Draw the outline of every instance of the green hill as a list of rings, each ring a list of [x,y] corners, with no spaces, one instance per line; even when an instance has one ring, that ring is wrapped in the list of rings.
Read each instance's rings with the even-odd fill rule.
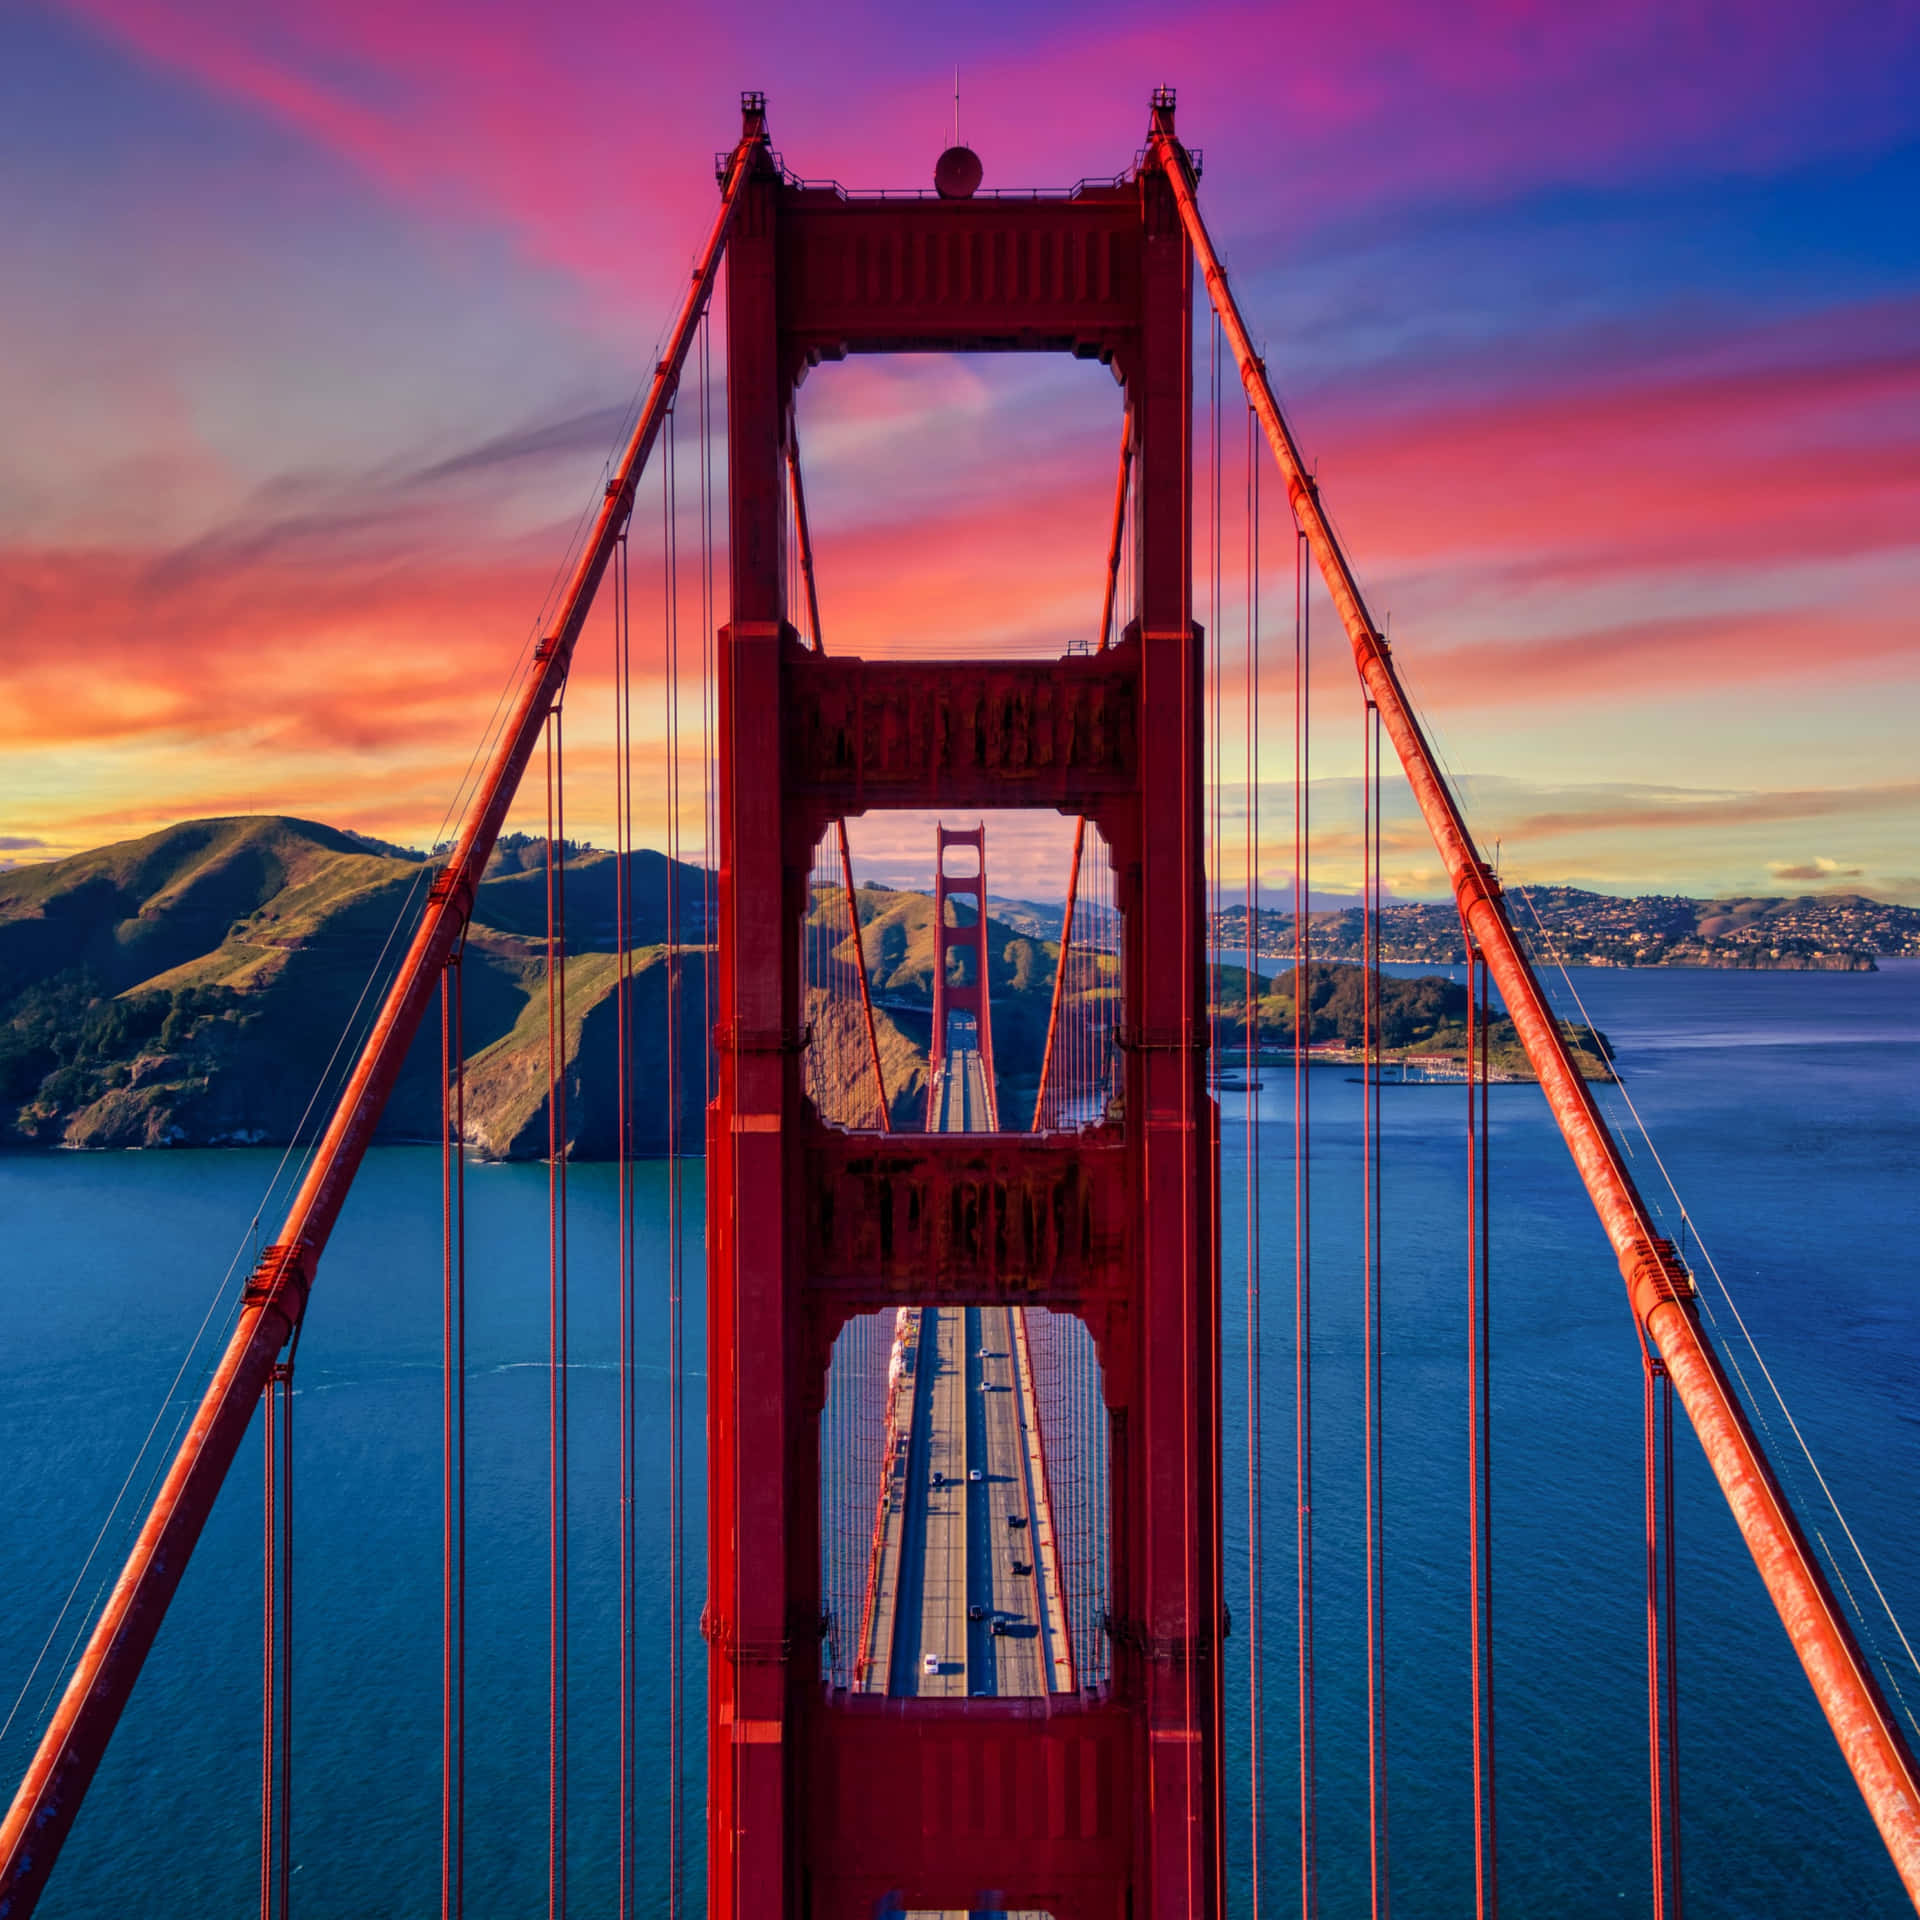
[[[293,1136],[317,1087],[333,1085],[362,1033],[384,985],[422,906],[432,869],[421,859],[370,851],[335,829],[286,817],[195,821],[140,840],[0,875],[0,1142],[88,1147],[281,1143]],[[524,872],[526,847],[514,845],[488,871],[463,963],[466,1049],[477,1066],[537,1015],[539,1070],[545,1095],[545,983],[544,872]],[[569,979],[592,943],[612,947],[615,857],[587,851],[569,866]],[[438,1027],[416,1043],[383,1117],[380,1139],[423,1139],[438,1135]],[[636,1069],[651,1097],[635,1102],[641,1151],[665,1145],[665,1112],[648,1076],[665,1052],[665,999],[636,990]],[[492,1067],[467,1101],[475,1144],[521,1141],[507,1084]],[[665,935],[666,861],[650,852],[632,857],[635,938],[657,944]],[[696,948],[681,1009],[682,1055],[698,1063],[707,1027],[704,956]],[[582,974],[569,1009],[575,1031],[611,987],[611,960]],[[681,868],[683,935],[698,925],[701,875]],[[682,1122],[697,1140],[705,1074],[684,1088]]]
[[[310,821],[268,817],[193,821],[135,841],[0,874],[0,1144],[93,1147],[285,1143],[321,1089],[320,1115],[357,1047],[424,901],[431,864]],[[547,1048],[544,845],[516,838],[502,844],[481,885],[463,963],[470,1144],[500,1158],[545,1155]],[[703,874],[645,852],[630,857],[636,1149],[655,1154],[666,1144],[668,882],[673,879],[681,949],[678,1029],[681,1139],[701,1143],[711,1024]],[[575,848],[567,860],[566,1067],[571,1151],[608,1156],[615,1144],[615,855]],[[902,1130],[923,1124],[935,962],[933,902],[927,894],[866,887],[857,896],[892,1120]],[[1024,1125],[1035,1095],[1059,950],[1023,911],[1015,924],[989,913],[988,942],[1000,1101],[1008,1125]],[[813,991],[806,1014],[819,1037],[812,1063],[828,1116],[867,1122],[873,1090],[863,1025]],[[1443,980],[1382,980],[1388,1050],[1444,1051],[1461,1043],[1465,991]],[[379,1130],[383,1140],[437,1138],[439,1037],[432,1021],[410,1055]],[[1315,1040],[1358,1039],[1359,969],[1316,963],[1311,984]],[[1256,1017],[1262,1045],[1284,1044],[1292,1035],[1291,980],[1263,982]],[[1245,975],[1222,969],[1222,1045],[1243,1045]],[[853,954],[838,895],[821,895],[812,918],[842,959]],[[1106,959],[1096,992],[1117,1013],[1117,963]],[[1508,1030],[1495,1029],[1498,1063],[1524,1069]],[[1583,1067],[1604,1073],[1604,1040],[1592,1040]]]

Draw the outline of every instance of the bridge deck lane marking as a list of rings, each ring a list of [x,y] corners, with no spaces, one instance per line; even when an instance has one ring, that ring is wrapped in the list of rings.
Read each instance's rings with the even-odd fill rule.
[[[921,1309],[914,1379],[900,1394],[908,1442],[898,1498],[884,1518],[874,1640],[892,1653],[871,1684],[918,1697],[1035,1696],[1068,1685],[1059,1597],[1061,1588],[1037,1447],[1041,1444],[1029,1377],[1022,1378],[1014,1308]],[[992,1111],[985,1067],[976,1048],[955,1048],[944,1065],[933,1119],[937,1132],[973,1131],[984,1127]]]
[[[964,1431],[965,1364],[964,1359],[965,1313],[950,1309],[939,1312],[939,1355],[933,1395],[934,1416],[930,1463],[945,1476],[939,1490],[929,1489],[928,1570],[924,1593],[926,1652],[937,1652],[942,1659],[939,1676],[921,1675],[923,1690],[961,1699],[967,1695],[967,1560]]]
[[[1028,1495],[1023,1424],[1018,1415],[1011,1309],[992,1307],[978,1312],[979,1344],[974,1362],[986,1480],[976,1491],[983,1494],[990,1541],[988,1575],[981,1598],[1005,1623],[1005,1633],[993,1637],[990,1623],[983,1623],[994,1652],[996,1692],[1007,1696],[1032,1696],[1048,1692],[1034,1565],[1036,1544]]]

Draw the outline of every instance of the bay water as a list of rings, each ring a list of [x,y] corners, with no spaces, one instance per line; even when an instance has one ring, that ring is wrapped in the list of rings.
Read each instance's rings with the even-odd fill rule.
[[[1766,1365],[1897,1613],[1920,1624],[1920,964],[1867,975],[1576,970],[1570,982],[1610,1038],[1653,1142]],[[1640,1378],[1636,1341],[1610,1255],[1536,1088],[1493,1088],[1497,1755],[1502,1908],[1560,1920],[1648,1911]],[[295,1907],[303,1916],[425,1916],[436,1911],[439,1805],[439,1156],[404,1147],[370,1155],[319,1276],[297,1361]],[[7,1790],[17,1781],[76,1625],[113,1575],[238,1279],[221,1279],[278,1222],[248,1228],[278,1157],[256,1150],[0,1157],[0,1718],[22,1697],[0,1746]],[[1383,1095],[1390,1841],[1394,1909],[1404,1917],[1470,1912],[1464,1094],[1459,1088],[1389,1088]],[[1687,1910],[1694,1916],[1894,1916],[1909,1911],[1691,1435],[1678,1442],[1681,1765]],[[546,1896],[546,1169],[477,1165],[470,1170],[468,1911],[539,1911]],[[256,1900],[261,1557],[259,1434],[242,1450],[40,1911],[201,1917]],[[1245,1911],[1249,1854],[1249,1665],[1256,1612],[1247,1573],[1248,1100],[1259,1119],[1264,1900],[1298,1908],[1294,1537],[1292,1093],[1284,1068],[1250,1094],[1222,1093],[1234,1910]],[[1359,1087],[1339,1068],[1313,1074],[1314,1511],[1321,1912],[1366,1911],[1366,1801],[1359,1356]],[[617,1398],[614,1175],[609,1166],[572,1169],[572,1903],[582,1913],[611,1911],[615,1844]],[[666,1686],[665,1168],[639,1168],[641,1413],[637,1504],[642,1912],[664,1912]],[[704,1649],[702,1169],[683,1169],[687,1220],[687,1869],[699,1911]],[[1874,1604],[1787,1421],[1688,1234],[1721,1349],[1755,1389],[1766,1440],[1863,1609]],[[1660,1166],[1629,1123],[1634,1171],[1680,1237]],[[1920,1683],[1891,1629],[1868,1614],[1895,1678],[1920,1711]],[[179,1367],[212,1303],[198,1362]]]

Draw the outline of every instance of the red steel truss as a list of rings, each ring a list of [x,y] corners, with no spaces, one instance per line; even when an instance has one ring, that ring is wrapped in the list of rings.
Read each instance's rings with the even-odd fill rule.
[[[1191,617],[1191,315],[1197,263],[1378,712],[1450,872],[1472,949],[1497,982],[1617,1255],[1637,1323],[1665,1365],[1909,1892],[1920,1898],[1920,1798],[1912,1756],[1699,1322],[1684,1266],[1660,1237],[1563,1039],[1425,739],[1255,354],[1197,208],[1192,168],[1164,93],[1137,173],[1054,197],[862,200],[783,176],[767,148],[762,97],[750,94],[712,229],[650,393],[561,599],[528,664],[468,814],[279,1236],[248,1280],[236,1328],[0,1830],[0,1916],[32,1912],[279,1354],[297,1330],[330,1233],[550,712],[727,252],[732,619],[720,636],[718,1092],[709,1113],[709,1911],[717,1919],[866,1916],[895,1907],[1043,1909],[1059,1920],[1216,1916],[1223,1910],[1217,1122],[1205,1089],[1201,636]],[[906,1304],[1042,1306],[1083,1320],[1097,1349],[1107,1409],[1110,1680],[1076,1695],[929,1703],[826,1689],[820,1680],[819,1425],[834,1337],[850,1316]],[[1135,620],[1097,653],[1041,662],[862,662],[802,645],[784,597],[794,392],[811,368],[846,352],[1060,350],[1109,364],[1127,393],[1122,488],[1133,490]],[[1120,1118],[1073,1132],[910,1136],[825,1127],[804,1100],[800,921],[825,827],[873,808],[974,810],[1050,809],[1095,824],[1121,912]]]
[[[746,188],[730,244],[727,354],[733,619],[720,640],[719,1090],[709,1129],[710,1599],[709,1911],[719,1920],[872,1915],[890,1898],[910,1908],[1040,1908],[1063,1920],[1218,1913],[1221,1781],[1216,1130],[1204,1084],[1201,643],[1190,605],[1192,256],[1167,179],[1158,171],[1053,197],[863,200],[790,181],[764,161]],[[824,1692],[819,1679],[818,1426],[832,1341],[848,1315],[881,1306],[1001,1304],[1048,1305],[1084,1317],[1100,1352],[1111,1440],[1111,1683],[1079,1697],[942,1703]],[[784,594],[794,390],[812,367],[847,352],[1063,350],[1109,363],[1127,391],[1138,529],[1135,625],[1101,654],[1038,662],[826,659],[800,644]],[[1093,819],[1112,855],[1124,925],[1124,1121],[1078,1134],[893,1137],[826,1130],[806,1117],[796,925],[818,837],[832,819],[873,809],[1045,808]]]

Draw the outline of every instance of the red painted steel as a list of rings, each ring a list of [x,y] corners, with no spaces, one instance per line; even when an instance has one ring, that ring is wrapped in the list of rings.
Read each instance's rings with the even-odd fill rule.
[[[903,1305],[1041,1305],[1091,1314],[1105,1302],[1124,1299],[1137,1243],[1127,1141],[1118,1128],[1048,1135],[902,1134],[884,1140],[816,1126],[805,1138],[798,1260],[807,1287],[830,1294],[846,1313]]]
[[[415,1034],[437,988],[441,969],[465,925],[474,890],[566,674],[596,588],[626,519],[707,301],[754,160],[764,149],[764,117],[754,104],[724,171],[721,202],[664,356],[547,634],[538,644],[451,857],[433,882],[426,910],[280,1232],[248,1281],[239,1321],[0,1831],[0,1914],[19,1920],[32,1911],[110,1738],[273,1366],[300,1323],[319,1260]]]
[[[721,704],[718,1089],[709,1118],[709,1913],[717,1920],[868,1915],[885,1895],[911,1907],[1040,1907],[1063,1919],[1218,1913],[1221,1776],[1216,1131],[1204,1084],[1200,637],[1190,607],[1191,255],[1172,194],[1157,171],[1058,198],[864,201],[786,180],[767,162],[746,187],[729,250],[728,345],[732,616],[718,647]],[[820,1682],[819,1422],[833,1337],[850,1313],[918,1301],[1057,1305],[1085,1316],[1099,1351],[1109,1438],[1111,1680],[1097,1696],[1022,1702],[919,1703],[828,1691]],[[1133,417],[1137,624],[1108,651],[1051,662],[877,662],[824,658],[800,643],[785,598],[794,394],[810,368],[849,351],[1061,349],[1112,362]],[[874,808],[1049,808],[1094,819],[1112,856],[1123,928],[1123,1121],[1083,1133],[885,1140],[804,1124],[798,922],[820,833],[832,820]]]
[[[1367,695],[1375,702],[1448,872],[1472,941],[1481,949],[1618,1260],[1634,1315],[1666,1364],[1724,1495],[1910,1897],[1920,1906],[1920,1774],[1866,1659],[1804,1537],[1697,1317],[1689,1279],[1653,1223],[1590,1092],[1574,1066],[1547,1000],[1508,922],[1498,882],[1477,850],[1404,692],[1387,643],[1373,621],[1251,342],[1198,207],[1192,162],[1175,136],[1169,110],[1156,113],[1150,152],[1172,193],[1301,526],[1348,635]]]
[[[949,1050],[948,1022],[954,1013],[971,1015],[975,1023],[975,1045],[982,1059],[989,1109],[988,1131],[998,1131],[997,1092],[993,1059],[986,895],[985,828],[953,829],[937,825],[934,902],[935,938],[932,1032],[929,1054],[929,1127]],[[973,848],[979,861],[972,874],[950,874],[945,863],[949,848]],[[957,896],[971,899],[974,918],[967,925],[949,921],[948,903]],[[967,956],[969,979],[956,982],[949,963],[954,954]]]
[[[1095,653],[1032,661],[866,661],[854,656],[822,657],[794,641],[785,664],[782,742],[788,783],[816,835],[832,819],[877,807],[970,810],[1010,806],[1087,813],[1102,821],[1132,804],[1138,794],[1141,648],[1135,639]]]

